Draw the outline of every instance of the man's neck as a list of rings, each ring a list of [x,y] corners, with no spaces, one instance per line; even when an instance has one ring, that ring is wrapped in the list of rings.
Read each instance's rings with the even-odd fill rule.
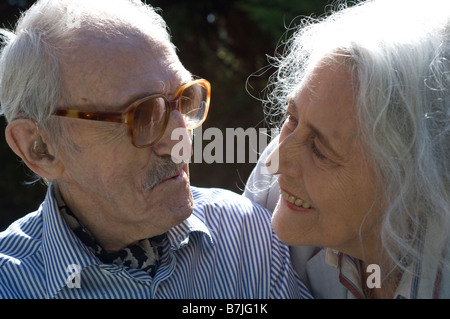
[[[106,206],[92,204],[97,202],[84,196],[84,200],[76,200],[77,197],[65,187],[54,183],[54,190],[55,196],[60,203],[67,206],[80,223],[101,246],[107,252],[114,252],[135,244],[141,239],[153,237],[152,235],[142,238],[134,237],[139,233],[134,227],[129,227],[124,223],[119,221],[115,221],[108,212],[114,207],[107,208]],[[155,234],[155,236],[160,234]]]

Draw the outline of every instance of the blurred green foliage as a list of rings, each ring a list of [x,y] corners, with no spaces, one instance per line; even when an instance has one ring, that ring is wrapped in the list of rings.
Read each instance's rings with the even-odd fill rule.
[[[153,0],[147,0],[149,4],[160,9],[160,13],[166,21],[170,29],[173,42],[177,46],[180,59],[187,69],[197,76],[208,79],[212,85],[211,109],[203,128],[216,127],[224,131],[228,127],[232,128],[265,127],[262,105],[258,99],[263,97],[262,93],[271,72],[257,72],[268,66],[267,56],[273,56],[276,50],[289,35],[288,27],[293,27],[300,22],[302,16],[321,15],[330,0]],[[38,182],[30,186],[33,176],[7,146],[4,137],[5,120],[1,118],[0,123],[0,232],[14,220],[38,208],[45,195],[46,187]],[[240,193],[255,163],[237,164],[222,164],[190,163],[192,185],[206,187],[223,187]],[[21,12],[30,6],[35,1],[29,0],[4,0],[0,5],[0,23],[2,27],[12,28]]]

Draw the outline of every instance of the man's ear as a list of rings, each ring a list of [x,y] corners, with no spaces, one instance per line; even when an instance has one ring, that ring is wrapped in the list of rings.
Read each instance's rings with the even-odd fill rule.
[[[51,180],[59,178],[63,171],[64,167],[62,163],[58,158],[54,156],[54,149],[47,144],[46,141],[45,136],[42,136],[36,123],[28,119],[17,119],[8,124],[5,131],[6,140],[9,146],[24,162],[33,172],[42,177]]]

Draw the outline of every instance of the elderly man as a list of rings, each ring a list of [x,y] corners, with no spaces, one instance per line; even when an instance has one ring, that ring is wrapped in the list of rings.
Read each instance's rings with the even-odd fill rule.
[[[190,186],[188,164],[172,159],[172,150],[177,143],[191,143],[188,131],[202,124],[208,111],[210,87],[206,80],[193,80],[191,75],[181,64],[170,41],[164,21],[149,7],[138,1],[40,0],[22,16],[14,33],[3,31],[7,39],[0,61],[0,102],[8,123],[6,134],[8,144],[30,169],[49,184],[45,200],[39,209],[14,223],[0,235],[0,296],[4,298],[297,298],[310,296],[290,265],[288,247],[278,241],[271,228],[269,212],[238,195],[218,189],[201,189]],[[172,140],[173,130],[184,133]]]

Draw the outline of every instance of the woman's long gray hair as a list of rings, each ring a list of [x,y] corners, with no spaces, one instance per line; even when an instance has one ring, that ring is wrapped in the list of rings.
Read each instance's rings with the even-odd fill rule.
[[[284,113],[287,97],[319,60],[325,57],[347,66],[353,78],[362,139],[367,147],[366,151],[378,177],[379,184],[388,205],[384,215],[381,237],[385,250],[398,266],[402,267],[406,258],[420,257],[420,250],[426,229],[431,227],[435,240],[432,247],[426,247],[440,262],[442,252],[449,238],[450,222],[450,17],[450,4],[448,0],[413,1],[409,0],[376,0],[357,3],[351,6],[339,1],[334,11],[318,19],[303,19],[301,25],[287,43],[283,53],[273,58],[273,64],[277,69],[270,79],[265,109],[267,118],[277,120]]]

